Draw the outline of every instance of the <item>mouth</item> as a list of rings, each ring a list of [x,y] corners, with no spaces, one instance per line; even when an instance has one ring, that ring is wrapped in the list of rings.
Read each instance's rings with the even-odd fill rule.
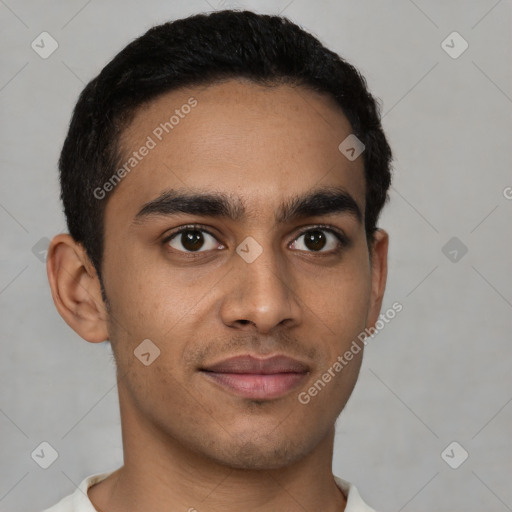
[[[309,367],[305,364],[292,358],[282,355],[278,355],[264,359],[250,355],[242,355],[230,358],[200,369],[203,375],[211,382],[219,386],[227,392],[246,398],[261,400],[270,400],[286,395],[301,384],[309,373]]]
[[[286,394],[296,388],[303,381],[307,374],[305,373],[299,373],[257,374],[223,373],[211,372],[202,370],[205,376],[227,390],[239,396],[252,399],[261,400],[268,400],[277,398]]]

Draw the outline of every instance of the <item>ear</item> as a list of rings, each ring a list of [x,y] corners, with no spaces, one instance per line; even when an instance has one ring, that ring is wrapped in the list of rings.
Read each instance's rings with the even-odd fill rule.
[[[367,328],[374,327],[379,317],[386,285],[387,275],[387,264],[389,237],[386,231],[382,229],[377,229],[374,235],[374,239],[370,248],[372,254],[371,275],[371,297],[370,306],[367,319]]]
[[[52,239],[47,253],[47,273],[55,306],[62,317],[71,328],[84,339],[92,343],[105,341],[109,338],[107,326],[108,315],[101,294],[99,278],[82,245],[78,243],[68,234],[59,234]]]

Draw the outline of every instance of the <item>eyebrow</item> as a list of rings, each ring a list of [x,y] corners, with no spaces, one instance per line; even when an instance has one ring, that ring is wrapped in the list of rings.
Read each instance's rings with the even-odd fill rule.
[[[246,216],[246,209],[240,198],[219,192],[208,193],[189,191],[180,191],[171,189],[164,191],[156,198],[144,204],[134,218],[133,223],[140,224],[151,217],[156,216],[169,216],[177,214],[186,214],[228,219],[234,221],[244,220]],[[277,208],[275,215],[275,221],[276,225],[304,218],[334,214],[349,214],[356,218],[357,222],[362,223],[363,215],[356,201],[347,191],[340,187],[323,187],[288,199]]]

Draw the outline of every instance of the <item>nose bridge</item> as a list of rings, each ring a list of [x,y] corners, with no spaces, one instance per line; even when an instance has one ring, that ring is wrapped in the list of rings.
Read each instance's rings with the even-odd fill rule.
[[[240,244],[237,249],[237,253],[241,260],[236,263],[236,271],[244,276],[244,280],[257,290],[260,289],[270,291],[269,287],[277,289],[271,291],[278,291],[283,292],[285,287],[282,280],[285,276],[285,271],[280,256],[270,242],[263,246],[250,237]]]
[[[298,314],[298,308],[295,301],[289,274],[286,270],[282,257],[272,245],[271,241],[261,244],[249,235],[236,249],[231,276],[230,288],[224,300],[222,311],[224,322],[229,325],[239,322],[244,324],[248,321],[255,324],[257,328],[263,331],[268,331],[285,320],[297,320]]]

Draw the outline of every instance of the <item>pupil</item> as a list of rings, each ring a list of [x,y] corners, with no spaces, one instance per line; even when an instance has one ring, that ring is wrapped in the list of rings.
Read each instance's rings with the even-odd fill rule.
[[[326,240],[325,234],[322,231],[316,230],[308,232],[305,236],[305,245],[311,250],[320,250],[325,246]]]
[[[182,233],[182,244],[187,250],[194,251],[199,250],[204,242],[202,232],[198,230],[190,230],[190,231]],[[305,236],[305,244],[310,250],[317,251],[321,250],[325,246],[326,240],[325,234],[322,231],[317,230],[308,232]]]
[[[201,248],[203,241],[203,236],[201,232],[197,230],[191,230],[186,232],[182,233],[182,244],[186,249],[190,251],[194,251]]]

